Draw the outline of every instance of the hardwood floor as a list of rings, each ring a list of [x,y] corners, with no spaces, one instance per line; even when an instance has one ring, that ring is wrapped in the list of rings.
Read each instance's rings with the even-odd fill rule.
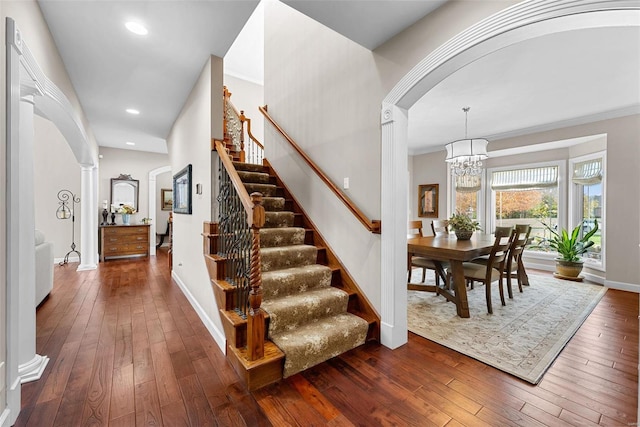
[[[169,274],[166,253],[160,252],[156,258],[102,262],[97,271],[75,272],[75,265],[56,267],[54,291],[37,312],[37,351],[52,358],[41,380],[23,385],[22,410],[16,426],[138,425],[193,426],[313,426],[388,425],[451,426],[623,426],[636,422],[638,391],[638,295],[610,289],[537,386],[532,385],[411,333],[408,344],[393,351],[378,344],[368,344],[252,394],[247,391]]]

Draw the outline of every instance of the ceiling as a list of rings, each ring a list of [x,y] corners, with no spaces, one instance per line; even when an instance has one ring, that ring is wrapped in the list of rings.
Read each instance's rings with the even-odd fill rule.
[[[224,56],[260,0],[223,1],[148,1],[39,0],[39,4],[99,145],[118,148],[167,153],[166,138],[197,78],[210,55]],[[144,23],[148,29],[146,37],[134,34],[125,28],[125,22],[132,20]],[[127,108],[137,109],[141,113],[135,116],[125,112]],[[133,141],[134,146],[124,144]]]
[[[263,12],[257,0],[229,1],[150,1],[38,0],[93,130],[99,145],[145,151],[166,152],[166,137],[209,55],[225,57],[225,73],[262,83]],[[442,150],[445,143],[464,137],[464,114],[461,107],[470,106],[468,136],[494,139],[640,112],[640,32],[637,27],[570,31],[519,43],[482,58],[456,72],[427,93],[409,111],[409,153],[414,154]],[[446,0],[420,1],[384,0],[284,0],[285,3],[367,48],[375,48],[443,4]],[[124,22],[131,19],[143,21],[149,29],[148,36],[136,36],[125,29]],[[142,112],[135,117],[124,111],[129,107]],[[251,50],[254,62],[247,62],[244,50]],[[124,142],[134,142],[136,146],[127,146]]]
[[[418,100],[409,110],[409,152],[413,154],[442,150],[445,143],[465,137],[465,117],[462,107],[471,107],[468,116],[468,136],[496,139],[514,136],[632,114],[640,114],[640,26],[576,30],[540,37],[513,45],[481,58],[451,75]]]

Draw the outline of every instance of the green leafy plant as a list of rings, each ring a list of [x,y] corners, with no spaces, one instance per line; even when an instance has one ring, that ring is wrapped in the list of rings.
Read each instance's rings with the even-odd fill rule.
[[[460,212],[456,212],[450,217],[449,222],[449,226],[452,230],[465,231],[472,231],[481,230],[480,224],[476,221],[472,219],[469,215]]]
[[[581,238],[579,238],[581,225],[575,226],[570,235],[564,227],[559,233],[547,224],[543,222],[542,223],[551,234],[551,238],[547,242],[550,248],[554,249],[560,256],[558,259],[565,261],[576,262],[580,261],[580,255],[584,254],[595,243],[589,239],[597,232],[599,225],[595,219],[593,228]]]

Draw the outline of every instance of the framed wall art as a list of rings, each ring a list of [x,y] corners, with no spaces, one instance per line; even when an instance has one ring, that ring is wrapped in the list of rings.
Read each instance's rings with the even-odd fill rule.
[[[192,183],[191,185],[192,177],[192,165],[190,164],[173,176],[173,212],[179,214],[192,214]]]
[[[438,212],[439,184],[426,184],[422,185],[419,185],[418,194],[418,217],[438,218]]]
[[[164,188],[162,189],[161,190],[161,210],[168,211],[172,210],[173,206],[173,190]]]

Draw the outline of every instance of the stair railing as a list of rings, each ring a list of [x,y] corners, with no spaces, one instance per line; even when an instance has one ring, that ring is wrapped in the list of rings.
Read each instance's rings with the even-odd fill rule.
[[[260,247],[260,236],[259,231],[265,224],[265,212],[262,202],[262,194],[257,192],[249,195],[232,163],[223,142],[215,140],[215,147],[220,157],[219,178],[219,193],[217,199],[219,203],[219,250],[218,255],[225,258],[225,280],[235,287],[235,312],[247,321],[247,355],[250,361],[264,357],[265,314],[260,307],[262,301]]]
[[[329,188],[346,206],[356,217],[363,225],[367,230],[375,234],[381,234],[381,221],[377,220],[369,220],[359,208],[340,190],[300,147],[283,129],[269,114],[266,106],[258,108],[265,117],[275,128],[289,143],[300,156],[304,159],[307,164]]]
[[[255,164],[261,164],[264,157],[264,146],[254,136],[251,131],[251,119],[246,117],[243,110],[238,111],[230,99],[231,95],[226,86],[223,88],[224,100],[224,130],[225,142],[234,146],[235,151],[240,152],[240,161]],[[248,137],[248,141],[245,147],[245,122],[246,124],[246,133]]]

